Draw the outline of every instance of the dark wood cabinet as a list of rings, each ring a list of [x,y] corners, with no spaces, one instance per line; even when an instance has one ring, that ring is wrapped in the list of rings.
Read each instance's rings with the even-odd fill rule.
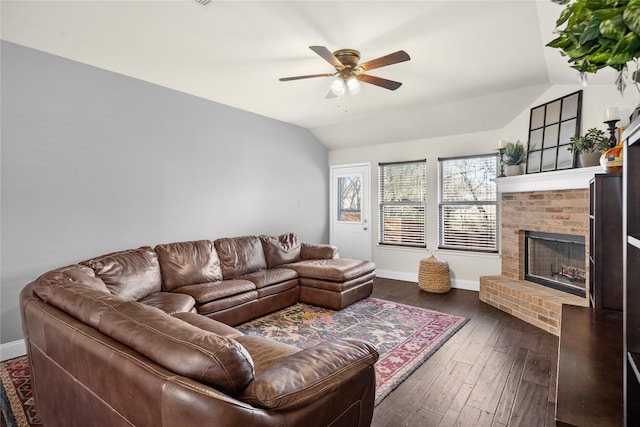
[[[624,238],[623,251],[623,290],[624,294],[623,319],[624,343],[625,419],[625,426],[640,426],[640,274],[640,119],[636,118],[622,136],[625,143],[623,158],[623,234]]]
[[[622,311],[598,309],[563,304],[562,309],[562,316],[558,363],[556,407],[556,427],[622,427],[624,417],[623,402],[623,354],[622,319],[623,315]]]
[[[622,203],[622,173],[614,174],[598,174],[590,181],[590,207],[589,216],[590,228],[589,251],[589,293],[591,306],[596,308],[623,311],[623,267]]]

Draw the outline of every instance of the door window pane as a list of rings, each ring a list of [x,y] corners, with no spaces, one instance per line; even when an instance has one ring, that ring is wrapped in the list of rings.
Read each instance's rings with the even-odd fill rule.
[[[361,177],[357,175],[353,176],[338,177],[338,198],[338,221],[349,222],[360,222],[362,217],[361,211],[362,185]]]

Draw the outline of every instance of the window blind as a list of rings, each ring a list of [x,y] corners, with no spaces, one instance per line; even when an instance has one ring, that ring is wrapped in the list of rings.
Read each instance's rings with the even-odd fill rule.
[[[426,175],[426,159],[393,163],[379,163],[379,243],[383,245],[389,245],[419,247],[426,247],[425,240]]]
[[[439,159],[440,172],[439,189],[439,247],[445,249],[454,249],[497,252],[497,242],[497,209],[498,205],[496,186],[493,180],[496,176],[498,163],[496,155],[475,156]]]

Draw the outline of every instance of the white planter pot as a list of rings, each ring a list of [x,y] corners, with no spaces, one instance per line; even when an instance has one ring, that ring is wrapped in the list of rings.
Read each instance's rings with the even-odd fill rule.
[[[505,168],[505,172],[506,176],[512,176],[521,175],[522,173],[522,169],[521,165],[506,165]]]
[[[600,152],[593,152],[591,153],[580,153],[579,156],[580,163],[581,167],[587,167],[596,166],[600,165],[600,160],[602,153]]]

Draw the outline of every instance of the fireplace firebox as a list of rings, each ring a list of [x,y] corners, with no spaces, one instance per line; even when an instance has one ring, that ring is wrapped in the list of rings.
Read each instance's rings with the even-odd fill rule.
[[[525,231],[525,280],[526,280],[582,297],[586,296],[586,269],[585,240],[584,236],[530,231]]]

